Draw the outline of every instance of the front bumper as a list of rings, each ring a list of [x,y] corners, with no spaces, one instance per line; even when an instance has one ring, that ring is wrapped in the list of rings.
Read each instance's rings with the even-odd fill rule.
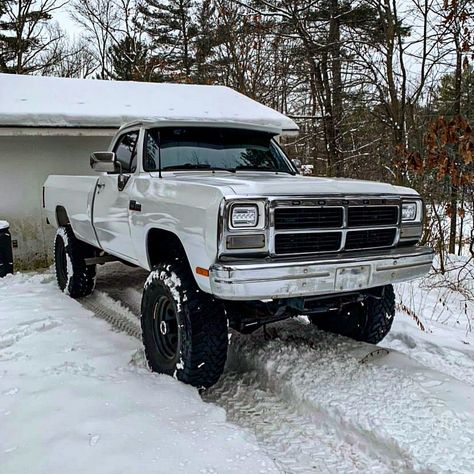
[[[219,298],[231,300],[258,300],[323,295],[343,292],[336,284],[336,276],[338,272],[364,267],[368,277],[359,290],[405,281],[425,275],[431,269],[434,253],[429,247],[397,248],[337,255],[331,258],[308,260],[274,261],[268,262],[216,263],[210,269],[210,283],[212,293]]]

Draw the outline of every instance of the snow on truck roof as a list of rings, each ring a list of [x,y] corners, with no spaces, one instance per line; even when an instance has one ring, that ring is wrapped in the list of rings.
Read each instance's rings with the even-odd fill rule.
[[[299,130],[295,122],[284,115],[225,86],[218,86],[97,80],[0,74],[0,127],[60,127],[83,128],[117,128],[128,122],[163,122],[170,123],[183,122],[194,123],[198,122],[248,125],[278,133],[295,133]]]

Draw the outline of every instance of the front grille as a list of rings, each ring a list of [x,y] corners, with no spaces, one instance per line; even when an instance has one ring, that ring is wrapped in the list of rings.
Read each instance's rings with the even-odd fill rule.
[[[387,225],[396,225],[398,221],[398,214],[399,210],[398,206],[376,206],[364,207],[352,206],[348,208],[348,227],[367,227]]]
[[[341,245],[342,233],[340,232],[325,232],[323,233],[292,233],[276,234],[275,239],[275,253],[280,254],[306,253],[325,252],[331,252],[339,250]]]
[[[391,246],[393,244],[396,234],[396,229],[373,229],[369,230],[351,231],[347,232],[345,247],[346,250],[351,250],[368,248],[385,247]]]
[[[314,207],[295,207],[293,208],[279,208],[275,209],[275,229],[314,229],[335,228],[342,227],[343,223],[343,207],[328,207],[324,208]]]
[[[400,200],[396,197],[369,197],[365,198],[349,197],[340,197],[320,199],[311,198],[294,200],[278,200],[274,202],[273,217],[274,234],[273,251],[275,255],[281,255],[340,252],[367,249],[390,247],[395,244],[398,233],[400,218]]]

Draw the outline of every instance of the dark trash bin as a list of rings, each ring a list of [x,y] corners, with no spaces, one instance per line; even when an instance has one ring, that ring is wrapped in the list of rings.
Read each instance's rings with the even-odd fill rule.
[[[0,278],[12,273],[13,273],[13,260],[12,247],[11,236],[9,228],[9,223],[0,219]]]

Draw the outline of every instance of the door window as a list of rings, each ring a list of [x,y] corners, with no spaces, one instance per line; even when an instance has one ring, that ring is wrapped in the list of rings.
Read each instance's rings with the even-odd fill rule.
[[[121,163],[123,173],[134,173],[136,169],[137,163],[137,151],[138,131],[133,131],[122,135],[116,145],[114,150],[116,154],[117,161]]]

